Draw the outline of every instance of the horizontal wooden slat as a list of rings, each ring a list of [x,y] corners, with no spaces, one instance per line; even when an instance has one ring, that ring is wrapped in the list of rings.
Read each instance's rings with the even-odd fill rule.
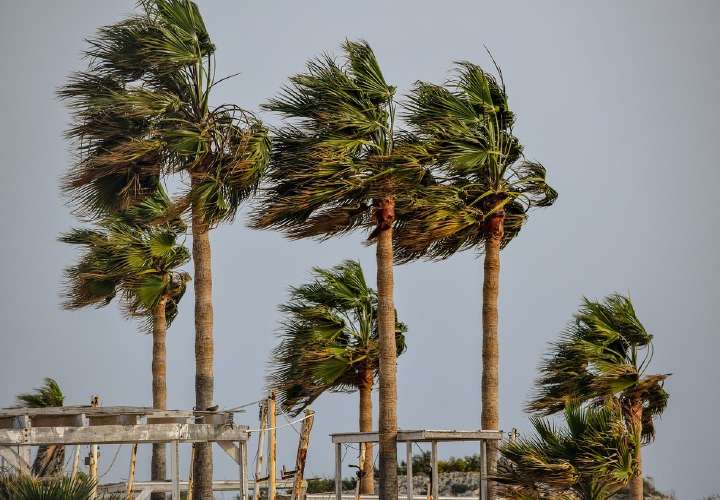
[[[397,442],[406,442],[411,441],[415,442],[430,441],[468,441],[491,440],[498,440],[502,438],[502,432],[498,431],[481,430],[473,431],[443,430],[399,430],[397,436]],[[349,433],[337,433],[331,434],[332,443],[351,443],[378,442],[379,436],[378,432],[351,432]]]

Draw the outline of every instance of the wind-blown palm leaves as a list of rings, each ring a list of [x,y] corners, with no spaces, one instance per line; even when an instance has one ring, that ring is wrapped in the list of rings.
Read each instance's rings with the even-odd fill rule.
[[[386,82],[374,53],[367,43],[347,41],[343,44],[345,65],[326,55],[309,62],[305,72],[294,76],[278,97],[270,101],[264,108],[281,114],[290,122],[275,132],[271,162],[268,172],[269,185],[254,219],[255,227],[280,229],[292,238],[327,238],[361,228],[372,231],[369,236],[377,245],[378,324],[380,343],[380,494],[384,499],[397,496],[396,406],[397,402],[396,374],[395,316],[392,292],[392,234],[396,211],[402,208],[402,194],[411,189],[423,175],[415,158],[395,146],[400,136],[394,127],[395,88]]]
[[[211,262],[209,230],[221,222],[233,219],[241,203],[255,191],[269,159],[269,143],[266,129],[255,116],[235,105],[210,105],[212,90],[220,82],[215,75],[215,49],[196,4],[188,0],[139,0],[140,13],[112,25],[103,27],[90,42],[88,70],[74,74],[58,95],[68,100],[75,120],[67,135],[79,143],[78,160],[65,179],[64,188],[82,215],[98,217],[110,210],[125,209],[154,191],[161,176],[181,172],[190,186],[175,204],[174,211],[179,213],[189,209],[192,214],[193,254],[195,272],[196,360],[196,407],[203,409],[212,406],[214,388],[213,359],[214,355]],[[194,473],[195,498],[211,499],[212,454],[208,445],[197,444]]]
[[[64,405],[64,395],[58,383],[53,378],[44,378],[44,384],[40,387],[36,388],[33,392],[20,394],[16,396],[18,407],[35,408],[57,407]],[[64,447],[55,445],[49,446],[40,446],[31,469],[33,475],[40,477],[53,476],[62,472],[65,456]]]
[[[372,432],[372,407],[371,392],[379,367],[378,297],[376,291],[367,286],[361,266],[358,261],[346,261],[331,269],[314,268],[315,282],[290,289],[290,301],[279,308],[285,316],[279,333],[282,342],[273,350],[270,374],[268,378],[269,386],[278,392],[280,404],[286,412],[297,414],[326,391],[360,393],[359,420],[361,432]],[[364,468],[360,486],[362,494],[374,494],[373,474]],[[405,350],[404,333],[407,329],[403,323],[396,322],[396,343],[398,356]],[[363,461],[367,466],[373,463],[372,446],[366,446]]]
[[[553,345],[551,353],[541,367],[541,375],[536,383],[537,393],[528,406],[529,410],[548,415],[561,411],[571,401],[587,401],[598,405],[616,399],[621,406],[627,424],[638,442],[647,443],[655,437],[654,419],[660,416],[666,407],[668,400],[668,395],[663,386],[668,374],[646,374],[653,352],[652,337],[638,319],[631,300],[627,297],[615,293],[600,301],[591,301],[587,299],[560,340]],[[631,482],[631,498],[642,498],[642,470],[638,464],[637,474]],[[636,446],[636,460],[640,463],[640,446]]]
[[[162,189],[158,188],[154,195],[120,213],[105,216],[94,229],[77,228],[61,236],[61,241],[82,246],[85,250],[76,264],[66,268],[65,309],[77,309],[89,306],[102,307],[118,297],[126,316],[140,319],[143,331],[153,334],[152,378],[153,407],[165,410],[167,402],[166,367],[166,331],[178,313],[178,304],[185,291],[190,275],[178,269],[189,261],[189,251],[176,239],[185,233],[186,225],[177,217],[162,224],[151,225],[151,221],[166,217],[169,200]],[[165,444],[153,444],[152,480],[165,480]]]
[[[483,298],[483,343],[482,428],[499,429],[498,400],[498,321],[497,304],[499,287],[500,249],[516,236],[526,220],[531,207],[552,205],[558,195],[546,182],[546,169],[539,163],[528,161],[522,156],[522,147],[513,133],[515,116],[509,107],[501,72],[496,78],[471,62],[458,63],[456,77],[444,86],[419,81],[410,95],[406,117],[412,132],[406,141],[408,149],[414,151],[419,162],[431,171],[421,188],[412,193],[414,199],[401,214],[394,236],[395,257],[400,263],[422,258],[434,260],[446,258],[461,250],[476,249],[485,251]],[[496,451],[492,445],[489,449],[490,467],[494,466]],[[489,497],[494,499],[494,489],[490,484]]]
[[[600,407],[569,405],[564,409],[565,427],[558,428],[551,422],[545,419],[534,417],[532,423],[536,435],[507,443],[501,449],[503,458],[498,465],[498,481],[506,486],[506,497],[533,500],[544,498],[579,498],[583,500],[605,500],[626,485],[635,472],[638,465],[634,460],[635,437],[625,426],[620,408],[616,405],[612,404]]]
[[[89,500],[93,498],[108,500],[119,500],[118,496],[103,495],[95,496],[96,482],[88,476],[80,474],[74,477],[63,476],[50,478],[40,478],[24,475],[18,476],[0,473],[0,500]]]

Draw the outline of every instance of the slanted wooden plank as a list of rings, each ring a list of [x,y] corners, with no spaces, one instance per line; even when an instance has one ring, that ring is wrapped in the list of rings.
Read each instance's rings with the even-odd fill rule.
[[[299,441],[296,459],[295,473],[294,482],[291,500],[301,500],[301,493],[308,450],[310,437],[314,419],[314,411],[310,409],[305,409],[305,418],[302,424]]]

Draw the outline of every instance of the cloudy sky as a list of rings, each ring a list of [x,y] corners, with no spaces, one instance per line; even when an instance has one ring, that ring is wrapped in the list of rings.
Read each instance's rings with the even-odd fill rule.
[[[456,59],[488,64],[483,45],[488,46],[502,65],[512,106],[518,116],[517,131],[530,158],[543,162],[560,196],[555,206],[534,212],[522,233],[503,253],[501,304],[501,419],[503,428],[529,428],[523,409],[541,355],[570,319],[583,295],[595,298],[614,292],[630,293],[641,318],[657,342],[653,371],[674,373],[667,386],[672,400],[658,428],[657,442],[646,449],[646,470],[661,489],[673,490],[684,500],[720,492],[716,415],[720,412],[720,372],[715,369],[720,343],[713,315],[720,303],[718,252],[717,165],[720,59],[720,3],[709,1],[557,2],[418,1],[368,2],[203,0],[199,3],[216,46],[219,75],[242,72],[219,87],[215,102],[233,102],[254,111],[312,56],[335,50],[345,37],[367,39],[375,49],[387,79],[405,92],[415,80],[443,81]],[[55,237],[75,223],[58,191],[59,178],[68,167],[72,152],[62,135],[70,117],[53,93],[71,71],[82,68],[83,37],[133,11],[133,0],[0,1],[0,45],[3,67],[0,77],[0,146],[1,267],[0,406],[12,405],[15,394],[38,385],[46,375],[58,378],[72,403],[85,403],[97,392],[106,404],[150,404],[150,340],[122,318],[115,307],[68,313],[58,306],[62,268],[73,261],[73,250],[57,242]],[[479,424],[482,261],[470,252],[441,263],[417,263],[397,268],[396,301],[400,316],[409,326],[408,351],[399,361],[399,426],[406,428],[477,428]],[[346,258],[359,258],[371,279],[374,275],[374,249],[362,246],[362,234],[327,242],[288,242],[278,234],[248,230],[242,218],[213,232],[217,400],[224,408],[259,399],[279,317],[275,307],[285,299],[288,286],[306,281],[311,266],[331,266]],[[187,295],[169,335],[169,406],[187,409],[193,405],[193,339],[192,294]],[[317,402],[309,474],[326,476],[332,472],[329,433],[357,428],[356,395],[328,395]],[[281,462],[291,467],[297,437],[287,428],[280,435]],[[127,475],[126,450],[121,448],[117,466],[106,477],[119,479]],[[218,454],[218,477],[231,477],[236,468]],[[103,450],[101,472],[108,466],[116,447]],[[254,428],[257,424],[254,409],[239,419]],[[440,448],[446,454],[473,453],[474,448]]]

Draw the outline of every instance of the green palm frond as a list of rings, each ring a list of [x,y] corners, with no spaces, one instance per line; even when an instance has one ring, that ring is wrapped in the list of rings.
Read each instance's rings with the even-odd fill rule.
[[[194,181],[182,200],[192,200],[194,208],[210,226],[233,218],[242,202],[255,192],[269,160],[268,131],[254,115],[234,105],[210,106],[210,94],[216,83],[213,45],[196,4],[188,0],[144,0],[139,3],[141,13],[101,29],[89,41],[88,68],[71,76],[67,84],[57,94],[68,103],[73,115],[73,122],[67,134],[78,146],[77,162],[64,178],[63,187],[80,215],[101,218],[110,212],[127,209],[154,193],[162,177],[179,172],[188,174]],[[186,211],[192,204],[184,202],[176,205]]]
[[[1,474],[0,479],[0,500],[88,500],[95,497],[94,493],[97,483],[88,476],[81,474],[74,477],[64,476],[58,476],[46,478],[38,478],[27,475],[19,475]],[[120,496],[108,495],[98,495],[98,499],[110,500],[114,499],[119,500]]]
[[[416,161],[432,172],[433,182],[411,192],[394,236],[396,257],[401,263],[421,258],[433,260],[444,259],[459,251],[473,248],[482,249],[487,233],[486,222],[489,216],[501,210],[504,215],[504,246],[516,236],[524,224],[530,208],[552,206],[558,194],[546,183],[546,168],[539,163],[525,160],[522,154],[522,147],[512,131],[515,117],[510,109],[501,75],[497,78],[476,65],[468,62],[459,62],[455,77],[444,86],[419,81],[409,96],[405,117],[412,129],[407,136],[409,147],[420,154],[415,156]]]
[[[586,299],[572,322],[559,340],[551,346],[550,352],[541,365],[541,373],[536,383],[536,393],[528,405],[528,410],[548,415],[562,411],[568,402],[575,401],[603,404],[610,400],[628,400],[637,394],[643,402],[643,437],[646,442],[654,436],[653,419],[661,415],[667,405],[668,395],[663,386],[668,375],[653,375],[645,373],[653,353],[652,338],[638,319],[630,298],[615,293],[601,301],[593,301]]]
[[[304,73],[293,76],[278,96],[264,105],[266,109],[280,114],[290,122],[276,131],[268,175],[269,184],[253,219],[254,227],[279,229],[292,238],[318,237],[325,238],[360,228],[369,229],[375,225],[372,215],[372,200],[388,196],[398,196],[405,190],[399,186],[413,185],[423,173],[411,156],[402,154],[394,146],[400,135],[394,128],[395,88],[386,82],[374,53],[367,42],[348,41],[343,44],[344,62],[340,64],[327,54],[309,62]]]
[[[634,438],[624,425],[622,413],[618,405],[594,407],[571,404],[564,411],[565,426],[557,427],[545,419],[533,417],[532,422],[535,432],[535,436],[510,442],[501,447],[502,458],[498,466],[498,481],[515,498],[571,498],[578,497],[584,500],[606,500],[628,483],[638,465],[633,460]]]
[[[377,316],[377,293],[367,285],[360,262],[349,260],[329,269],[313,268],[314,282],[290,289],[290,300],[279,307],[284,316],[279,333],[280,343],[273,351],[268,378],[269,388],[277,390],[279,402],[284,411],[297,414],[310,404],[325,391],[347,392],[356,390],[364,380],[367,370],[374,379],[378,370],[379,354]],[[396,339],[399,355],[405,350],[404,335],[406,328],[404,324],[396,322]]]
[[[153,221],[164,220],[171,203],[164,190],[160,189],[152,195],[125,211],[107,216],[97,224],[97,229],[78,228],[61,235],[60,241],[84,247],[85,251],[75,265],[65,268],[64,308],[76,309],[92,305],[100,308],[111,302],[116,296],[120,296],[123,310],[128,316],[144,318],[143,329],[148,330],[152,324],[152,312],[162,298],[166,297],[166,320],[169,325],[177,314],[177,304],[184,293],[190,275],[177,270],[191,260],[189,250],[177,240],[187,229],[180,218],[176,217],[154,226]]]
[[[53,378],[45,378],[42,386],[35,389],[34,392],[20,394],[16,396],[18,406],[30,408],[39,408],[63,406],[64,400],[64,395],[58,383]]]

